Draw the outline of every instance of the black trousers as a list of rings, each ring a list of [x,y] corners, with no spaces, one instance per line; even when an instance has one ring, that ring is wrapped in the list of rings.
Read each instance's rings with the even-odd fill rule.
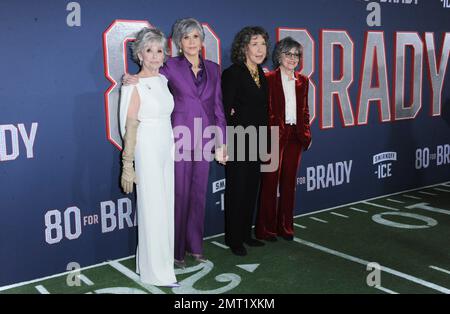
[[[251,232],[259,191],[260,180],[261,176],[260,171],[260,161],[234,161],[227,162],[226,169],[225,213],[225,243],[231,247],[236,247],[242,245],[244,241],[251,237]]]

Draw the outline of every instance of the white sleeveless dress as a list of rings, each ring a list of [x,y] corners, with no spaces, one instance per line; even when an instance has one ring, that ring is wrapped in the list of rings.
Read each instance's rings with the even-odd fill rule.
[[[163,75],[152,77],[140,78],[138,85],[123,86],[121,90],[120,113],[120,122],[122,137],[125,132],[125,123],[132,92],[136,86],[140,99],[140,106],[138,114],[139,126],[137,132],[137,141],[135,153],[135,165],[137,181],[136,188],[137,197],[138,243],[136,255],[136,272],[140,274],[141,281],[148,284],[157,285],[169,285],[175,283],[176,279],[173,266],[174,260],[174,144],[170,114],[171,115],[174,105],[173,97],[168,89],[167,80]]]

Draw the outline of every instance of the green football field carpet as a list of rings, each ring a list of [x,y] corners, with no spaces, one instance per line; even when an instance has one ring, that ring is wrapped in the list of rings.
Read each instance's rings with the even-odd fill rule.
[[[213,294],[225,293],[240,294],[354,293],[373,294],[438,293],[450,294],[450,182],[376,198],[295,217],[295,239],[289,242],[279,237],[277,242],[266,242],[264,247],[248,248],[248,255],[244,257],[234,256],[224,244],[223,234],[205,238],[204,250],[209,262],[198,264],[187,258],[187,268],[175,270],[181,286],[177,288],[163,288],[142,284],[134,270],[135,260],[133,256],[84,268],[78,273],[66,273],[0,288],[0,293],[44,293],[114,293]]]

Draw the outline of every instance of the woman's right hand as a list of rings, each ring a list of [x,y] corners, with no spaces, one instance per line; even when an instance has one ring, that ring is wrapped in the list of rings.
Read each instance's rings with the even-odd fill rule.
[[[122,84],[126,86],[129,85],[134,85],[138,84],[139,80],[138,75],[134,75],[126,74],[122,77]]]
[[[121,186],[123,190],[126,194],[132,193],[133,191],[133,186],[136,181],[136,176],[135,171],[132,165],[132,163],[124,163],[124,165],[122,169],[121,182]]]

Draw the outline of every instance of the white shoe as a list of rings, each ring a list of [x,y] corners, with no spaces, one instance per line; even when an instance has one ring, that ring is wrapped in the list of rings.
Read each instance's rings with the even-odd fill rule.
[[[161,286],[163,287],[172,288],[176,288],[182,286],[178,283],[176,282],[171,284],[165,285]]]

